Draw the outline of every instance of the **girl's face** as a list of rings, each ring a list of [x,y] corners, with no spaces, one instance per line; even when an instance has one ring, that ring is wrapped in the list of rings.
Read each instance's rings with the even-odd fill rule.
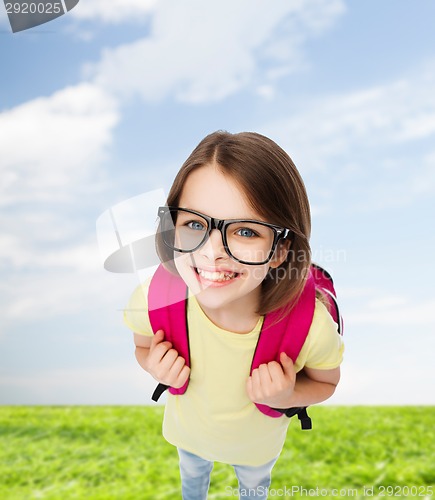
[[[240,263],[229,256],[224,249],[221,233],[216,229],[211,232],[210,237],[199,249],[191,253],[175,253],[175,265],[180,275],[194,294],[205,313],[216,322],[216,317],[242,315],[254,316],[260,300],[260,286],[270,267],[278,267],[285,259],[287,253],[283,249],[276,251],[270,263],[259,265],[248,265]],[[239,186],[231,177],[223,174],[215,165],[211,164],[197,169],[190,173],[184,185],[180,198],[179,207],[193,210],[218,219],[246,219],[263,220],[261,216],[252,209]]]

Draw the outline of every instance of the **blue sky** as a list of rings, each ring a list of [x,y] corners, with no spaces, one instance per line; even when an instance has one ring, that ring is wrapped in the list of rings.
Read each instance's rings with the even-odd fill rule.
[[[258,131],[271,137],[292,156],[306,183],[313,210],[312,248],[315,259],[333,272],[345,318],[346,354],[340,388],[330,402],[336,404],[434,404],[435,295],[431,262],[435,240],[433,225],[435,182],[435,3],[431,0],[403,1],[300,0],[292,2],[168,0],[82,0],[71,12],[47,24],[17,34],[11,33],[3,3],[0,7],[0,277],[0,404],[145,404],[154,384],[134,360],[131,333],[123,326],[121,311],[140,276],[109,273],[103,269],[95,228],[98,217],[111,206],[159,188],[167,191],[181,163],[204,135],[217,129]]]

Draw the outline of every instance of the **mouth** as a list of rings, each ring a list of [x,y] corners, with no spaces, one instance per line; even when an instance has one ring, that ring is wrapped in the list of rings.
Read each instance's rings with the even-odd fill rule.
[[[240,273],[228,270],[216,271],[210,271],[198,268],[193,268],[198,277],[201,281],[205,281],[211,283],[227,283],[239,277]]]

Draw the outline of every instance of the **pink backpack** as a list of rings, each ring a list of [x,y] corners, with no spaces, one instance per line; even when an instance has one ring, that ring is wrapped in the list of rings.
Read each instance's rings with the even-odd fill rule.
[[[312,265],[302,293],[298,301],[289,314],[280,319],[280,309],[268,313],[265,317],[251,366],[251,372],[260,365],[275,360],[279,362],[279,354],[285,352],[295,362],[308,334],[314,314],[316,288],[324,292],[330,303],[330,311],[331,315],[338,326],[338,333],[342,334],[343,325],[339,311],[332,279],[330,275],[318,265]],[[185,360],[190,367],[190,360],[187,315],[186,311],[188,290],[186,285],[181,278],[172,274],[160,265],[153,276],[150,285],[148,295],[148,306],[150,322],[154,333],[161,329],[165,332],[165,337]],[[297,414],[303,429],[312,429],[312,424],[305,407],[300,408],[276,409],[255,403],[259,410],[266,415],[276,418],[284,415],[291,417]],[[173,394],[179,395],[184,394],[187,389],[189,380],[179,390],[159,383],[151,398],[156,401],[167,388]]]

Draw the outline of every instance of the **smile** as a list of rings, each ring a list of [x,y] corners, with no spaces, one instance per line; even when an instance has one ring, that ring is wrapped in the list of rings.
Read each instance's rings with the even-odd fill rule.
[[[230,271],[207,271],[199,268],[195,268],[195,272],[203,279],[210,282],[214,282],[219,283],[231,281],[239,276],[239,273],[234,272]]]

